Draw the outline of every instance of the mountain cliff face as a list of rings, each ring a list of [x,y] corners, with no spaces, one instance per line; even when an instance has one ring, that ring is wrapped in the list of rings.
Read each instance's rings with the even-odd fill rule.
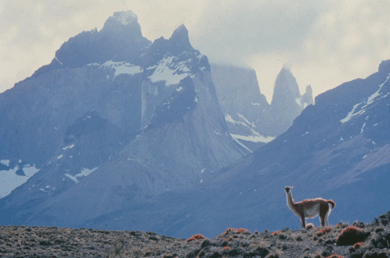
[[[152,196],[171,190],[200,184],[215,172],[248,153],[229,135],[224,116],[220,109],[211,76],[208,59],[190,46],[187,28],[180,26],[169,39],[159,38],[152,43],[143,37],[136,16],[131,12],[119,12],[109,18],[101,31],[83,32],[63,44],[50,64],[37,70],[33,76],[17,84],[11,89],[0,95],[0,114],[2,147],[0,151],[0,176],[6,185],[9,177],[24,179],[1,193],[0,207],[4,218],[1,223],[55,223],[64,214],[75,211],[79,213],[77,219],[69,213],[69,220],[61,222],[79,224],[83,221],[106,214],[129,204],[135,205],[143,202]],[[61,210],[54,207],[61,202]]]
[[[270,111],[270,107],[264,95],[261,95],[255,71],[248,68],[217,64],[212,64],[211,69],[213,80],[221,108],[223,112],[231,135],[239,144],[252,151],[274,139],[272,132],[272,123],[269,116]]]
[[[249,68],[239,67],[217,64],[211,64],[211,70],[219,101],[227,123],[230,132],[232,136],[236,141],[250,150],[253,151],[271,141],[277,136],[284,132],[292,125],[293,121],[302,111],[307,105],[313,105],[312,91],[310,86],[306,87],[306,92],[302,97],[300,94],[298,84],[289,69],[283,68],[277,77],[275,84],[273,99],[271,104],[268,103],[265,97],[260,91],[255,71]]]

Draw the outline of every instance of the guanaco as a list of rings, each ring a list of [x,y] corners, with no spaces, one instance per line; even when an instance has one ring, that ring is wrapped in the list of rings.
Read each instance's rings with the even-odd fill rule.
[[[300,217],[301,221],[302,228],[305,228],[306,222],[305,218],[314,218],[319,215],[321,224],[322,228],[323,227],[328,225],[328,219],[330,212],[334,209],[336,205],[333,200],[326,200],[322,198],[308,199],[295,203],[291,191],[292,187],[287,186],[285,188],[287,200],[287,204],[289,208],[296,216]],[[332,208],[329,207],[329,204],[331,204]]]

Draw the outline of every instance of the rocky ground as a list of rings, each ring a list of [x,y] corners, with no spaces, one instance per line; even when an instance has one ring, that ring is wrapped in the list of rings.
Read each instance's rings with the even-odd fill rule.
[[[228,229],[220,235],[212,239],[208,239],[199,234],[187,240],[158,235],[152,232],[126,231],[114,231],[87,229],[78,229],[47,227],[0,226],[0,257],[166,257],[216,257],[308,257],[326,257],[330,258],[351,257],[390,257],[390,212],[380,216],[371,223],[354,222],[352,226],[342,222],[326,228],[317,228],[297,230],[284,229],[274,232],[250,232],[244,229]]]

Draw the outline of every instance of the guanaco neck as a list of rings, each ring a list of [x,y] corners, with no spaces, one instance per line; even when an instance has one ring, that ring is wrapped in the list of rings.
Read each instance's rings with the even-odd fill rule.
[[[291,190],[287,192],[286,191],[287,204],[290,209],[293,210],[294,199],[293,199],[292,195]]]

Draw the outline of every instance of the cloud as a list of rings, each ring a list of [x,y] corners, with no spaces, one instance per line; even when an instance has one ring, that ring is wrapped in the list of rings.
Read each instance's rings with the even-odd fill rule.
[[[377,71],[380,61],[390,58],[390,47],[388,43],[390,39],[390,30],[385,24],[390,23],[390,18],[387,13],[390,7],[390,3],[385,2],[377,3],[366,1],[329,1],[327,8],[315,21],[311,26],[302,46],[289,53],[289,57],[294,60],[293,70],[294,74],[307,84],[311,83],[316,85],[315,92],[317,94],[334,87],[344,82],[357,78],[363,78]]]
[[[276,51],[280,49],[287,50],[291,50],[297,48],[302,42],[310,26],[316,18],[320,10],[319,6],[312,1],[255,1],[244,0],[240,1],[212,1],[194,28],[195,34],[194,41],[200,44],[206,40],[212,41],[215,44],[209,44],[204,48],[218,48],[227,49],[225,56],[229,56],[236,55],[235,58],[243,59],[254,53],[263,52]]]
[[[386,13],[390,8],[390,2],[383,1],[353,0],[338,1],[334,0],[303,0],[299,1],[287,0],[264,0],[260,1],[244,0],[186,0],[133,0],[129,1],[113,0],[53,1],[41,0],[31,1],[16,0],[3,1],[0,8],[0,92],[29,76],[37,69],[52,60],[55,52],[65,41],[83,31],[96,28],[101,29],[106,19],[116,11],[131,10],[137,14],[144,36],[151,40],[164,36],[167,39],[178,26],[185,24],[189,31],[191,43],[212,61],[251,66],[256,70],[261,90],[269,100],[272,96],[273,86],[277,74],[285,63],[289,65],[303,92],[307,84],[312,84],[314,94],[318,94],[354,78],[364,77],[376,71],[380,61],[390,57],[390,26],[390,16]]]

